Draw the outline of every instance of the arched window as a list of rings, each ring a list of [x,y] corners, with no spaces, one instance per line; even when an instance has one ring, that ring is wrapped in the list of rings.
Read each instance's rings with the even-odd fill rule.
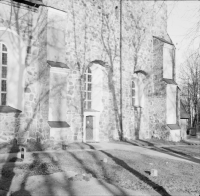
[[[92,73],[90,68],[89,67],[86,73],[85,74],[85,78],[84,76],[85,82],[85,97],[84,97],[85,99],[84,104],[84,108],[87,109],[91,109],[92,103]]]
[[[132,106],[135,106],[135,89],[136,91],[135,87],[135,83],[132,79],[131,90],[132,104]]]
[[[0,76],[1,80],[0,87],[1,92],[0,101],[0,105],[6,105],[7,93],[7,72],[8,58],[8,54],[7,47],[2,43],[0,43],[0,59],[1,57],[0,64],[0,71],[1,75]]]

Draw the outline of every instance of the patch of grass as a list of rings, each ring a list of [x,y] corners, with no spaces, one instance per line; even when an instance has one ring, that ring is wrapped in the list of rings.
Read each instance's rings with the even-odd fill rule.
[[[14,173],[12,168],[8,167],[4,167],[1,171],[1,175],[5,178],[11,178],[12,179],[14,177],[15,173]]]

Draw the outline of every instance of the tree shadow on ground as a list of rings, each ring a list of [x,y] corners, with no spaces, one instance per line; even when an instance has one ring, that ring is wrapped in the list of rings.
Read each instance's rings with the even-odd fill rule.
[[[196,163],[200,164],[200,159],[195,158],[192,156],[186,154],[179,151],[173,150],[169,148],[165,147],[161,147],[155,146],[156,145],[152,143],[147,141],[142,140],[138,140],[139,142],[141,141],[147,144],[147,145],[138,144],[136,139],[136,141],[127,141],[125,142],[135,146],[139,146],[145,148],[148,146],[149,146],[148,149],[154,151],[162,153],[178,158],[182,159]]]
[[[54,179],[54,176],[49,176],[48,174],[44,174],[43,176],[45,180],[45,184],[44,184],[46,191],[46,195],[56,196],[58,194],[55,190],[62,186],[63,192],[65,192],[67,196],[68,195],[77,195],[76,189],[74,189],[74,184],[73,180],[70,180],[69,177],[63,169],[62,170],[61,178],[63,178],[63,181],[61,186],[54,183],[56,179]],[[59,162],[57,158],[56,159],[57,153],[50,153],[52,154],[45,152],[47,153],[33,153],[33,159],[32,163],[37,163],[41,165],[47,163],[50,159],[54,165],[58,167],[62,168],[62,166]],[[88,166],[84,160],[80,158],[72,152],[68,151],[69,155],[75,160],[81,169],[85,173],[90,173],[96,178],[98,177],[97,176],[95,172]],[[23,195],[28,196],[30,195],[28,191],[26,191],[25,186],[27,179],[31,172],[29,168],[29,173],[24,178],[23,182],[21,185],[20,190],[13,193],[14,196]],[[111,195],[116,195],[114,191],[108,186],[103,182],[99,181],[99,184],[105,188]],[[92,156],[94,160],[97,164],[99,163],[99,167],[101,167],[103,171],[103,169],[104,169],[102,164],[98,159],[93,153],[89,151],[88,154]],[[124,191],[117,187],[116,187],[120,195],[124,195],[125,196],[127,195]],[[43,168],[43,174],[45,169],[46,171],[46,168],[47,167]],[[80,148],[84,147],[80,143]],[[93,147],[92,147],[88,150],[92,150]],[[105,176],[106,175],[106,171],[104,171]],[[38,175],[43,175],[41,174],[35,174]]]
[[[151,148],[147,148],[150,150],[158,152],[165,154],[181,159],[186,160],[191,162],[200,164],[200,159],[198,159],[184,153],[174,150],[170,149],[166,147],[157,147],[155,146]]]
[[[140,146],[142,145],[138,143],[133,141],[126,141],[126,143],[136,146]]]
[[[30,178],[35,176],[37,176],[37,180],[39,180],[44,179],[40,182],[39,187],[35,186],[33,191],[35,196],[36,195],[42,195],[55,196],[59,193],[55,192],[62,187],[63,191],[66,195],[75,195],[74,191],[71,189],[71,185],[67,175],[65,175],[67,174],[62,172],[62,174],[61,178],[63,178],[64,179],[62,185],[56,183],[56,178],[55,180],[54,176],[50,176],[50,174],[54,174],[62,171],[58,168],[60,168],[60,165],[57,159],[54,154],[47,153],[43,152],[34,152],[36,153],[32,153],[32,159],[33,159],[29,165],[28,163],[28,168],[24,171],[25,175],[24,174],[22,182],[20,185],[20,189],[12,194],[12,196],[28,196],[32,195],[26,190],[26,184],[28,180],[29,176]],[[29,184],[32,182],[34,183],[34,178],[30,179]],[[52,170],[50,169],[54,170],[56,171],[50,171]],[[41,184],[42,186],[42,191],[41,188]]]
[[[109,153],[102,150],[99,150],[103,153],[109,157],[118,165],[122,167],[131,173],[142,181],[147,184],[151,187],[157,192],[163,196],[170,196],[170,194],[161,186],[160,186],[152,181],[148,178],[140,173],[129,166],[122,160],[116,157],[115,157]]]
[[[31,196],[30,192],[25,189],[26,183],[28,176],[28,175],[27,173],[24,177],[24,178],[20,186],[20,189],[18,191],[14,192],[11,193],[11,196]]]
[[[169,143],[162,143],[167,141],[164,140],[160,143],[156,143],[144,140],[138,139],[137,138],[136,143],[137,141],[142,143],[143,145],[148,146],[154,146],[161,145],[159,146],[164,145],[175,145],[178,143],[176,142],[172,142],[168,144]],[[186,141],[183,140],[179,142],[182,144],[185,145],[190,145],[190,143]],[[132,140],[131,140],[131,142],[136,142]]]
[[[105,168],[104,167],[103,163],[96,154],[91,151],[88,152],[88,153],[96,163],[102,170],[104,178],[105,178],[107,183],[110,183],[116,188],[120,195],[127,196],[126,192],[125,192],[119,187],[113,184],[111,180],[110,181],[108,175],[107,177],[107,172]],[[83,170],[87,173],[93,174],[91,175],[96,178],[97,180],[98,178],[98,174],[94,173],[96,172],[94,171],[85,164],[84,161],[79,158],[73,154],[74,153],[69,152],[72,157],[78,162]],[[115,195],[117,194],[107,186],[103,181],[99,180],[99,184],[105,188],[111,195]],[[91,148],[89,149],[95,149],[92,145],[86,144],[87,145]]]
[[[138,146],[153,146],[157,145],[152,142],[147,141],[139,139],[135,139],[137,140],[129,140],[125,142],[127,143]]]
[[[98,178],[97,173],[96,175],[95,171],[86,164],[84,160],[80,158],[72,152],[70,151],[68,151],[69,155],[74,159],[79,166],[78,167],[83,171],[79,171],[78,174],[79,176],[79,173],[87,173],[92,174],[93,177]],[[76,196],[77,194],[74,188],[74,183],[72,179],[68,177],[64,171],[63,174],[63,175],[65,186],[64,190],[70,195]],[[102,170],[104,169],[102,164],[103,163],[99,162],[98,157],[93,154],[92,151],[84,151],[91,155],[93,159],[96,163],[99,163],[99,168],[100,166]],[[99,184],[105,188],[111,195],[116,195],[115,192],[103,182],[99,180]],[[118,191],[120,194],[121,195],[127,196],[127,194],[121,189],[117,187],[116,187]],[[58,160],[56,161],[53,160],[53,163],[58,166],[62,167]],[[45,153],[45,156],[48,157],[55,156],[55,153],[54,155],[47,153]],[[53,184],[48,183],[48,187],[51,186],[53,190],[54,184]],[[90,148],[89,150],[93,149],[95,147],[89,146]],[[56,195],[56,194],[52,192],[52,193],[48,195]],[[82,148],[82,146],[80,143],[80,148]],[[106,171],[104,171],[105,176],[106,175]],[[99,194],[101,194],[100,192]]]
[[[30,196],[32,193],[29,192],[29,185],[27,187],[27,182],[30,184],[32,180],[28,182],[30,176],[38,176],[41,180],[41,174],[44,181],[44,192],[41,194],[52,196],[57,195],[57,191],[61,187],[63,192],[67,195],[77,195],[76,190],[74,187],[73,181],[69,180],[69,177],[66,172],[60,171],[63,173],[59,176],[63,179],[62,184],[58,184],[54,183],[57,179],[49,175],[57,172],[48,173],[48,165],[50,161],[54,167],[63,168],[56,157],[56,153],[38,152],[40,153],[34,152],[36,153],[32,153],[32,158],[31,163],[28,163],[28,165],[25,163],[20,164],[21,173],[20,180],[17,184],[19,184],[19,189],[10,190],[13,179],[15,175],[14,170],[15,167],[19,167],[12,163],[10,165],[9,161],[14,157],[10,154],[6,162],[3,167],[2,172],[4,177],[0,179],[0,189],[5,191],[5,196],[9,192],[13,196]],[[96,174],[85,164],[84,160],[79,159],[73,152],[69,152],[70,154],[77,162],[84,171],[86,173],[90,173],[97,178]],[[115,195],[115,193],[104,183],[100,181],[100,184],[108,190],[111,195]],[[127,196],[122,190],[117,187],[121,195]],[[40,193],[40,190],[36,189],[32,191],[36,193]],[[41,170],[41,172],[36,171],[38,166]],[[90,151],[95,147],[90,147]],[[17,159],[13,159],[13,162],[18,160]],[[78,148],[82,149],[82,145]],[[11,191],[16,191],[12,193]],[[16,145],[14,148],[16,149]],[[95,155],[93,158],[95,159]],[[40,145],[40,143],[37,144]],[[26,159],[26,154],[25,157]],[[9,163],[9,168],[8,166]],[[105,173],[106,175],[106,170]]]
[[[138,141],[143,143],[143,145],[150,146],[155,146],[155,144],[148,141],[143,140],[139,139],[138,140]]]

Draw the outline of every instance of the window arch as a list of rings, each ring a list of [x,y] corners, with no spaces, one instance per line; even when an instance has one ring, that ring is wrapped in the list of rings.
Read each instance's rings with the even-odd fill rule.
[[[1,94],[0,97],[0,105],[6,105],[7,103],[7,73],[8,57],[8,51],[6,45],[2,43],[0,43],[0,80],[1,78],[0,89]]]
[[[135,98],[136,94],[135,82],[132,80],[131,89],[131,95],[132,101],[131,99],[132,107],[136,106],[135,105],[135,101],[136,97]]]
[[[84,76],[85,86],[85,92],[84,97],[85,99],[84,104],[84,108],[87,109],[91,109],[92,103],[92,73],[90,68],[88,68]]]

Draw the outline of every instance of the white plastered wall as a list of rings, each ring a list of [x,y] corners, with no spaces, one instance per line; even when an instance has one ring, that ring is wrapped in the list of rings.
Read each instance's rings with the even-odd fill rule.
[[[66,103],[67,89],[67,82],[69,69],[59,68],[50,68],[50,87],[49,106],[49,115],[48,117],[49,121],[66,121],[67,101]],[[50,128],[50,137],[52,137],[56,140],[66,140],[67,138],[67,129],[69,128]]]
[[[181,139],[185,140],[187,135],[186,130],[187,132],[187,119],[180,119],[180,123],[181,133]]]
[[[167,84],[167,104],[166,102],[167,106],[167,118],[166,120],[167,124],[177,124],[177,99],[177,86],[175,85]],[[170,130],[170,133],[169,140],[176,142],[180,141],[181,137],[181,131],[180,129],[176,129],[174,130]]]
[[[67,82],[69,69],[59,68],[50,68],[50,87],[49,106],[49,121],[66,121],[67,101],[66,103],[67,91]]]
[[[53,61],[56,62],[65,62],[65,31],[67,18],[66,17],[66,13],[52,8],[48,8],[48,13],[47,32],[47,60]]]
[[[49,7],[48,10],[47,34],[47,60],[56,62],[60,62],[65,63],[65,39],[66,17],[66,13]],[[66,121],[67,101],[66,103],[67,87],[67,82],[68,70],[60,68],[50,68],[50,87],[49,110],[49,121]],[[57,140],[61,140],[66,139],[67,135],[67,128],[51,128],[50,132],[50,136],[55,138]]]
[[[163,78],[172,79],[173,79],[173,64],[174,58],[173,60],[174,56],[174,47],[172,45],[168,44],[164,44],[163,51]]]
[[[170,133],[169,140],[175,142],[179,142],[181,138],[181,134],[180,129],[175,129],[177,130],[170,130]]]
[[[166,111],[167,115],[166,114],[167,118],[166,120],[167,124],[175,124],[177,123],[176,106],[177,108],[176,103],[176,96],[177,86],[175,85],[167,84],[167,98],[166,102],[167,106],[167,113]]]

